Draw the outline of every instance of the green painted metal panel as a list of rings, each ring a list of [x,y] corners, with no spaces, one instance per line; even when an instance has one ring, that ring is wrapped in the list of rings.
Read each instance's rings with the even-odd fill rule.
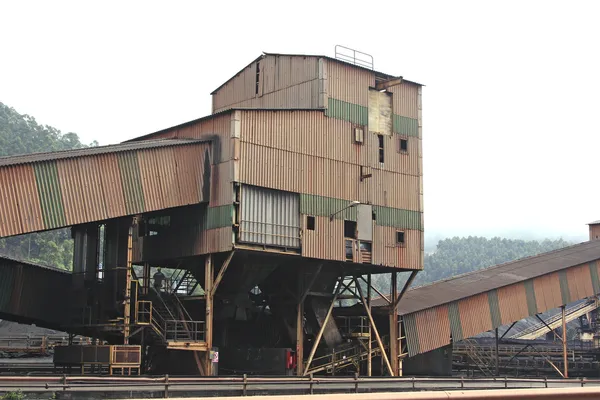
[[[535,293],[533,282],[533,280],[529,279],[531,280],[526,280],[524,283],[526,294],[526,295],[528,310],[529,315],[532,316],[538,313],[537,307],[537,303]]]
[[[329,216],[334,213],[339,212],[333,217],[337,219],[356,221],[357,216],[355,207],[346,208],[344,211],[338,212],[348,206],[350,202],[346,200],[319,196],[306,194],[300,194],[300,213],[303,214],[321,216]],[[402,229],[424,230],[421,224],[421,213],[415,211],[379,206],[373,206],[373,210],[376,224],[382,226],[390,226]]]
[[[502,325],[501,320],[501,316],[498,297],[497,290],[495,289],[488,292],[488,301],[490,309],[491,320],[493,329]]]
[[[407,346],[407,350],[410,357],[414,356],[420,353],[420,344],[418,335],[418,331],[416,325],[416,319],[415,314],[410,314],[403,316],[404,327]]]
[[[560,270],[558,276],[559,274],[559,278],[561,294],[563,304],[568,304],[572,302],[569,288],[568,283],[567,273],[566,270]]]
[[[589,263],[589,267],[590,271],[592,286],[593,284],[593,289],[595,294],[599,294],[600,292],[600,280],[598,274],[597,265],[597,261],[593,261]]]
[[[300,194],[300,213],[304,214],[320,216],[328,216],[343,209],[349,205],[351,201],[339,199],[319,196],[306,194]],[[357,216],[356,213],[356,207],[350,207],[336,214],[333,218],[356,221]]]
[[[328,117],[340,119],[365,126],[368,124],[368,108],[366,107],[346,102],[332,98],[328,98],[328,107],[325,113]]]
[[[453,302],[448,305],[448,315],[452,337],[453,342],[455,342],[464,339],[460,317],[460,314],[458,306],[458,302]]]
[[[50,229],[60,227],[65,225],[65,218],[61,187],[60,186],[56,161],[52,161],[33,164],[36,180],[36,184],[38,188],[39,197],[45,228]]]
[[[9,311],[9,308],[14,284],[13,280],[14,270],[11,265],[8,265],[9,262],[4,262],[0,261],[0,311],[5,312]]]
[[[117,154],[126,209],[127,214],[133,214],[146,211],[145,206],[143,189],[140,172],[137,152],[123,152]]]
[[[411,229],[423,231],[423,227],[421,224],[421,213],[416,211],[392,208],[380,206],[374,206],[373,209],[376,215],[376,224],[382,226],[390,226],[403,229]]]
[[[233,225],[233,205],[222,205],[224,206],[212,207],[207,208],[206,217],[203,224],[202,228],[203,230],[212,229],[231,226]]]
[[[418,120],[416,119],[401,116],[394,114],[393,117],[393,131],[399,134],[409,136],[418,137]]]

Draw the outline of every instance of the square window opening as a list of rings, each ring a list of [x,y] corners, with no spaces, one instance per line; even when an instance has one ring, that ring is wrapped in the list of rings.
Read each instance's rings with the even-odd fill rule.
[[[344,237],[349,238],[356,238],[356,223],[355,221],[351,221],[345,220],[344,223]]]
[[[313,216],[306,216],[306,229],[314,231],[315,229],[315,217]]]
[[[405,244],[405,232],[401,231],[397,231],[399,232],[396,232],[396,240],[397,244],[401,245]]]
[[[408,140],[406,139],[400,139],[400,151],[403,152],[407,152],[408,150]]]

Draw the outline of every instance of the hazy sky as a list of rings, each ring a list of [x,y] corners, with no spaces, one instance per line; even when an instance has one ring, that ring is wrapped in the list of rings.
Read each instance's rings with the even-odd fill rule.
[[[115,143],[209,114],[212,102],[209,93],[263,52],[322,54],[332,56],[336,43],[373,54],[377,70],[426,84],[423,91],[425,220],[428,235],[500,234],[586,237],[586,222],[600,218],[600,186],[596,184],[598,166],[600,73],[598,3],[591,1],[400,1],[378,2],[326,1],[272,2],[256,1],[74,2],[22,1],[0,2],[0,101],[36,118],[39,122],[79,134],[85,142]]]

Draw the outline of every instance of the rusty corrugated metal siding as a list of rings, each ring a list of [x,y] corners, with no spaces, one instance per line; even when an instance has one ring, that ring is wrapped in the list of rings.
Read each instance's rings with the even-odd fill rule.
[[[375,72],[354,67],[354,66],[338,62],[327,61],[327,70],[328,88],[327,92],[329,97],[349,103],[365,107],[368,107],[368,95],[370,87],[375,87]]]
[[[524,318],[529,315],[524,283],[519,283],[497,289],[500,311],[503,325]]]
[[[387,90],[393,93],[393,110],[394,114],[414,119],[418,119],[419,115],[419,111],[418,102],[420,86],[409,82],[404,82],[401,84],[392,86]]]
[[[600,282],[598,270],[598,265],[597,261],[593,261],[588,264],[589,269],[591,278],[591,282],[593,289],[593,293],[597,294],[600,293]]]
[[[409,314],[404,316],[403,315],[403,319],[405,332],[407,346],[407,350],[410,357],[421,353],[420,348],[418,332],[416,324],[416,314]]]
[[[36,231],[44,228],[44,224],[36,180],[32,165],[16,165],[2,168],[0,175],[0,186],[3,189],[0,193],[0,230],[0,236],[6,236],[25,231]]]
[[[360,190],[360,166],[333,160],[271,148],[250,143],[241,142],[240,179],[241,183],[274,189],[341,199],[354,200],[393,208],[419,211],[419,177],[374,169],[370,178],[373,190],[370,194]],[[269,175],[263,172],[268,168],[272,171]]]
[[[415,270],[420,269],[420,258],[421,250],[419,245],[422,232],[415,230],[402,230],[405,234],[405,243],[402,245],[396,243],[396,234],[399,230],[393,227],[382,226],[374,225],[372,263],[376,265],[382,265]]]
[[[60,152],[56,160],[49,159],[50,155],[43,155],[9,158],[4,160],[5,165],[0,168],[0,180],[3,188],[7,188],[2,207],[3,215],[0,220],[0,236],[7,236],[95,221],[122,216],[208,201],[210,181],[209,143],[186,141],[162,142],[152,148],[153,143],[144,143],[139,150],[131,150],[132,144],[112,146],[87,152],[76,150],[78,157],[68,158],[66,152]],[[30,164],[19,164],[21,159],[34,160],[38,157],[41,161]],[[18,164],[10,165],[11,160]]]
[[[589,227],[589,240],[600,240],[600,224],[590,224]]]
[[[418,332],[419,348],[419,352],[425,352],[449,344],[451,336],[451,326],[449,323],[448,317],[449,310],[446,304],[429,310],[423,313],[418,313],[415,315],[416,327]]]
[[[558,273],[553,273],[535,278],[533,283],[536,295],[537,306],[538,312],[544,312],[562,305],[561,286],[558,277]]]
[[[572,298],[577,299],[581,299],[590,296],[594,294],[589,267],[587,264],[577,266],[566,270],[566,275],[569,288],[569,292]]]
[[[306,257],[333,260],[345,260],[345,244],[343,235],[344,231],[344,225],[343,220],[337,219],[330,221],[328,217],[315,216],[315,230],[303,230],[302,241],[302,256]],[[305,219],[304,217],[302,223],[305,229]]]
[[[297,110],[293,111],[260,111],[241,111],[242,118],[241,127],[241,141],[277,149],[334,160],[356,165],[416,176],[419,175],[419,142],[417,138],[394,135],[384,137],[385,157],[385,163],[380,163],[377,156],[378,148],[378,137],[374,134],[364,134],[364,144],[355,144],[354,126],[351,122],[328,118],[321,112]],[[408,147],[406,152],[400,150],[400,139],[406,139]]]
[[[455,341],[482,333],[496,327],[514,322],[558,307],[599,293],[598,264],[600,257],[600,243],[589,242],[563,249],[463,275],[456,278],[409,290],[405,296],[399,307],[405,321],[415,321],[416,338],[407,338],[410,355],[415,355],[442,346],[432,347],[432,343],[445,343],[447,333],[437,330],[439,325],[448,322]],[[442,321],[430,322],[428,318],[441,307],[447,307],[447,314],[438,317]],[[491,281],[502,275],[513,280],[513,284],[499,285]],[[443,299],[461,297],[457,300],[441,303]],[[480,292],[466,295],[468,286],[469,291],[478,290]],[[511,274],[510,271],[518,271],[519,275]],[[423,335],[424,331],[428,336],[424,342]]]
[[[56,296],[56,293],[70,293],[71,277],[68,273],[7,258],[0,257],[0,313],[31,320],[41,326],[51,325],[55,327],[65,322],[69,316],[65,311],[65,306],[68,301],[68,296]]]
[[[558,272],[559,283],[560,285],[560,290],[562,302],[561,304],[567,304],[571,302],[572,300],[567,278],[566,271],[562,270]]]
[[[538,313],[537,307],[537,303],[535,291],[533,283],[533,280],[529,279],[524,282],[526,294],[528,311],[529,315],[534,315]]]
[[[483,293],[459,301],[458,306],[463,336],[468,338],[480,333],[492,329],[492,321],[487,293]]]
[[[450,302],[447,309],[448,310],[447,317],[448,318],[453,341],[458,341],[464,339],[462,328],[460,315],[460,311],[458,307],[458,302]],[[441,335],[434,332],[430,334],[441,336]]]
[[[502,325],[502,319],[499,305],[498,294],[496,289],[487,292],[488,298],[488,302],[490,310],[490,316],[492,324],[492,328],[496,328]]]
[[[65,217],[62,199],[62,191],[58,179],[58,173],[55,161],[48,161],[32,165],[34,168],[44,223],[45,229],[54,229],[65,225]]]
[[[213,93],[213,113],[234,107],[242,107],[265,108],[271,107],[292,108],[316,108],[319,103],[318,97],[320,93],[319,86],[319,58],[310,56],[305,57],[278,55],[266,55],[252,63],[241,72]],[[259,66],[259,79],[257,88],[257,62]]]

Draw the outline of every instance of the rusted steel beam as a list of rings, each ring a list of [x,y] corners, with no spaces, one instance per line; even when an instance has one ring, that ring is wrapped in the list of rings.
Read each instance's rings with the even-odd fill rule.
[[[567,341],[566,318],[566,305],[562,305],[561,307],[562,317],[562,336],[563,355],[564,371],[564,375],[563,373],[564,378],[568,378],[568,364],[567,345]]]
[[[223,264],[218,274],[213,283],[211,291],[211,296],[214,296],[219,285],[224,276],[225,273],[231,261],[235,251],[234,249],[233,251],[231,251],[226,259]]]
[[[338,280],[338,284],[336,288],[334,296],[322,325],[316,337],[310,353],[308,358],[306,364],[303,375],[306,375],[308,370],[309,369],[321,339],[324,332],[326,326],[332,314],[333,309],[338,296],[342,287],[341,283],[343,280],[343,276]]]
[[[378,289],[371,285],[371,289],[373,290],[382,298],[389,304],[391,304],[391,302],[386,295],[382,294]],[[366,283],[368,282],[361,276],[360,278]]]
[[[397,309],[399,303],[412,283],[416,276],[419,271],[412,271],[410,276],[394,303],[394,309]]]
[[[367,313],[372,329],[375,334],[377,342],[381,351],[382,357],[389,372],[391,376],[395,376],[393,370],[387,355],[382,341],[374,321],[371,313],[364,297],[360,284],[356,281],[356,286],[360,296],[361,297],[361,301]]]

